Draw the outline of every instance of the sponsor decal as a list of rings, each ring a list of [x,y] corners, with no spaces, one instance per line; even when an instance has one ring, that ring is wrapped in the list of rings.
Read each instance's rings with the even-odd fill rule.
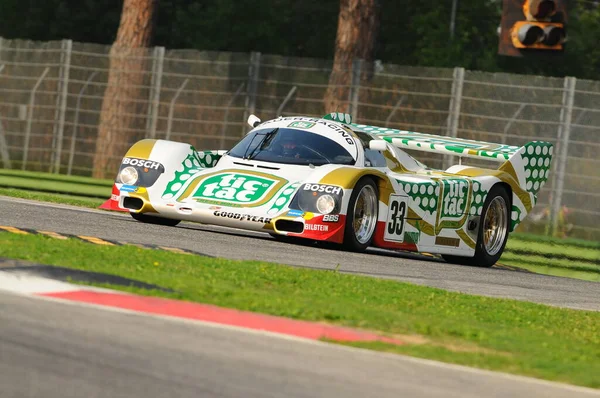
[[[325,232],[329,231],[329,227],[328,225],[318,224],[305,224],[304,230],[307,231],[318,231]]]
[[[389,202],[388,213],[384,235],[384,241],[404,242],[405,236],[404,232],[406,217],[408,214],[408,196],[391,194]]]
[[[305,129],[309,129],[315,125],[315,123],[311,122],[299,121],[295,121],[288,125],[288,127],[293,127]]]
[[[137,166],[154,170],[159,170],[162,165],[158,162],[156,162],[151,160],[134,158],[127,158],[127,157],[123,159],[122,164],[132,166]]]
[[[339,215],[337,214],[326,214],[328,215],[323,215],[323,222],[338,222],[339,220]]]
[[[209,202],[215,203],[214,200],[234,204],[249,204],[258,202],[265,197],[270,190],[277,182],[275,179],[248,174],[238,173],[224,173],[211,176],[203,180],[199,185],[193,195],[194,198]]]
[[[304,185],[303,190],[306,191],[318,192],[323,193],[323,192],[331,194],[339,195],[342,191],[342,188],[338,186],[329,185],[317,184],[312,184],[308,183]]]
[[[439,237],[438,235],[435,240],[435,244],[438,245],[446,246],[457,247],[459,246],[460,240],[457,238],[443,237]]]
[[[406,231],[404,234],[404,241],[405,243],[409,243],[418,244],[419,242],[420,236],[420,232],[412,232]]]
[[[470,185],[468,180],[464,180],[442,180],[443,184],[443,190],[442,207],[441,218],[460,218],[465,213],[469,192]]]
[[[233,212],[219,211],[214,211],[214,216],[233,219],[243,221],[248,221],[267,224],[271,222],[271,218],[250,215],[246,214],[242,214]]]
[[[336,123],[328,120],[312,118],[300,117],[287,117],[283,118],[280,118],[265,122],[263,125],[274,122],[287,121],[298,121],[307,122],[315,124],[320,124],[325,126],[333,130],[342,136],[346,142],[350,145],[355,145],[355,143],[351,136],[347,130],[341,127]]]
[[[223,207],[219,206],[210,206],[209,209],[212,210],[219,210]]]
[[[300,217],[304,215],[304,212],[300,210],[293,209],[288,211],[287,216]]]
[[[119,195],[111,194],[111,200],[115,201],[119,201]]]
[[[123,184],[120,190],[122,192],[135,192],[137,188],[137,186],[129,185],[127,185]]]

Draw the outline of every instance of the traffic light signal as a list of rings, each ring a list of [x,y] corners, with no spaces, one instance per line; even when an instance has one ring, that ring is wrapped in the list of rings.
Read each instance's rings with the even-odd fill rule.
[[[504,0],[500,34],[499,55],[521,56],[525,53],[534,50],[561,51],[564,49],[563,44],[566,39],[566,0]]]

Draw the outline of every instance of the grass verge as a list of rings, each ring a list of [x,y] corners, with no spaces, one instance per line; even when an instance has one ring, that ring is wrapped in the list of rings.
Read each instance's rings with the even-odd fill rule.
[[[48,193],[66,194],[96,198],[110,198],[112,185],[107,186],[92,184],[86,184],[81,182],[63,181],[44,179],[26,178],[19,176],[0,175],[0,187],[5,188],[13,188]]]
[[[0,195],[18,198],[48,202],[72,205],[82,207],[93,208],[97,208],[106,200],[66,194],[57,194],[42,192],[11,188],[4,188],[0,187]]]
[[[218,259],[143,249],[132,246],[109,247],[92,245],[72,239],[60,241],[38,235],[17,235],[5,233],[0,235],[0,256],[111,274],[159,285],[177,292],[173,293],[114,286],[118,289],[137,293],[213,304],[233,308],[313,321],[319,321],[372,330],[402,338],[409,343],[397,348],[384,344],[365,344],[367,348],[404,353],[410,355],[593,387],[600,388],[600,313],[565,309],[518,301],[468,295],[392,281],[325,271],[301,269],[264,262]]]

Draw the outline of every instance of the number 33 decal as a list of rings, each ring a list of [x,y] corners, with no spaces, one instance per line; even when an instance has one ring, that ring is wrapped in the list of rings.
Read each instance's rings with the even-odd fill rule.
[[[408,213],[408,197],[399,195],[390,195],[390,199],[388,211],[388,215],[386,224],[386,228],[384,236],[384,240],[388,241],[403,242],[404,238],[404,230],[405,220]]]

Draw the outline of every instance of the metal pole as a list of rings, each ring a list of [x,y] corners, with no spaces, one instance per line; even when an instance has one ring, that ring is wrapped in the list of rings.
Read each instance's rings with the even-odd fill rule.
[[[507,133],[513,123],[522,111],[526,105],[527,104],[520,104],[519,108],[518,109],[512,116],[505,126],[502,137],[501,138],[501,143],[504,144],[506,143]]]
[[[276,117],[281,116],[281,113],[289,101],[296,91],[297,90],[297,86],[293,86],[290,90],[285,98],[278,108],[276,112]]]
[[[390,121],[393,116],[397,110],[401,105],[405,99],[406,97],[403,95],[397,102],[391,112],[386,119],[384,126],[387,127],[388,127]]]
[[[452,5],[451,13],[450,30],[450,39],[453,40],[455,33],[455,26],[456,16],[457,12],[458,0],[453,0]]]
[[[357,117],[358,106],[360,86],[360,82],[363,59],[355,59],[353,62],[352,79],[351,86],[350,101],[348,111],[355,121]]]
[[[185,79],[184,81],[175,94],[170,103],[168,118],[168,123],[166,135],[165,139],[168,140],[170,139],[172,125],[172,121],[174,108],[175,103],[181,92],[185,87],[190,79]]]
[[[0,74],[2,72],[5,67],[5,64],[1,64],[3,65],[0,65]]]
[[[5,136],[2,121],[0,118],[0,156],[2,159],[3,167],[7,169],[11,169],[12,168],[10,160],[10,156]]]
[[[227,126],[226,121],[227,123],[230,108],[235,100],[239,95],[244,87],[245,83],[241,83],[235,93],[229,101],[226,107],[226,108],[224,116],[224,121],[221,132],[221,136],[220,147],[222,149],[226,149],[224,148],[225,142],[225,134]]]
[[[455,138],[458,134],[458,126],[460,115],[462,95],[464,82],[465,70],[466,69],[458,67],[454,69],[452,91],[449,113],[448,124],[448,136]],[[452,155],[444,155],[444,167],[446,168],[450,167],[454,156]]]
[[[160,94],[162,82],[163,68],[165,52],[165,47],[155,47],[154,50],[153,60],[152,77],[150,97],[151,102],[148,109],[147,128],[146,127],[148,137],[154,139],[156,136],[156,132],[160,99]]]
[[[28,113],[28,118],[27,122],[25,135],[24,144],[22,163],[22,170],[25,170],[27,162],[31,132],[32,124],[33,113],[33,109],[35,104],[35,95],[38,88],[49,71],[49,67],[46,67],[42,74],[38,79],[30,95]]]
[[[72,47],[72,40],[63,40],[62,43],[64,60],[61,66],[61,75],[60,84],[61,90],[60,97],[57,138],[56,141],[56,148],[54,162],[54,173],[59,173],[60,169],[62,150],[64,131],[66,110],[68,95],[68,89],[70,70]]]
[[[258,87],[258,81],[260,69],[261,52],[252,52],[250,58],[249,71],[246,101],[245,102],[245,106],[244,119],[242,125],[242,136],[244,136],[247,130],[247,126],[246,121],[250,114],[254,114],[256,105],[256,98]]]
[[[552,204],[551,218],[552,222],[552,235],[554,235],[558,227],[559,214],[562,203],[562,197],[564,185],[564,178],[567,160],[569,139],[571,127],[572,114],[574,102],[576,82],[576,78],[572,77],[565,77],[565,88],[566,100],[564,112],[561,112],[562,120],[559,139],[560,141],[560,150],[558,154],[557,175],[557,183],[554,192]]]
[[[71,176],[73,162],[76,139],[78,127],[79,118],[79,114],[82,96],[92,80],[98,72],[94,71],[89,77],[83,86],[79,91],[76,103],[76,107],[73,125],[71,138],[69,158],[67,174]]]

